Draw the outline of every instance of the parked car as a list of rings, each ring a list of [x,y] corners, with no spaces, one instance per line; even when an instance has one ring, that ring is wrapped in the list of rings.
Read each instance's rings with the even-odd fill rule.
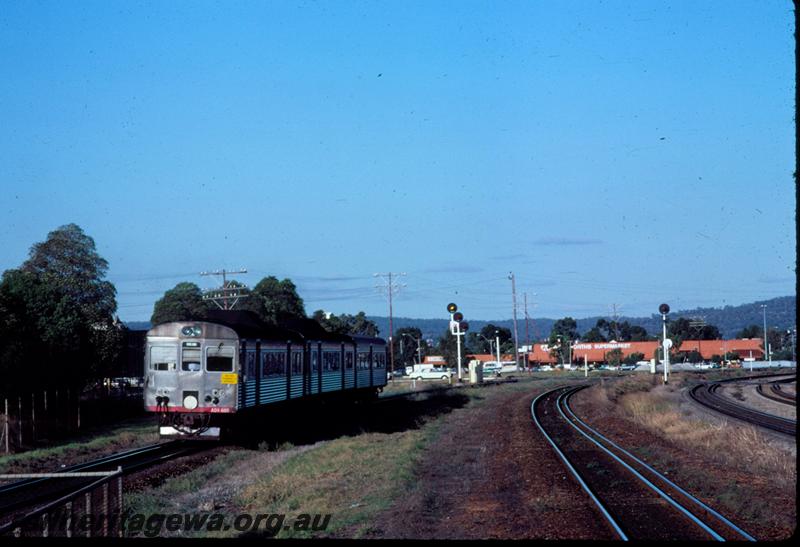
[[[449,370],[438,367],[425,367],[413,372],[411,378],[415,380],[434,379],[449,380],[453,373]]]
[[[632,371],[637,369],[637,365],[635,364],[625,364],[620,367],[620,370],[627,371]]]
[[[503,366],[495,362],[488,362],[483,364],[483,371],[484,375],[493,374],[500,375],[502,367]]]
[[[539,368],[540,371],[552,371],[553,369],[553,367],[549,365],[544,365]]]

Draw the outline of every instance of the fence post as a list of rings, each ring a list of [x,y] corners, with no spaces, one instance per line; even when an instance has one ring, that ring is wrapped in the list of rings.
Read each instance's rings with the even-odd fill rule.
[[[86,492],[84,496],[85,502],[85,515],[92,515],[91,502],[91,492]],[[91,537],[91,530],[92,526],[87,526],[86,537]]]
[[[23,431],[22,400],[21,396],[18,396],[18,409],[19,413],[18,418],[19,416],[18,430],[19,448],[21,451],[23,444]]]
[[[35,406],[35,391],[31,393],[32,399],[31,415],[32,433],[32,442],[35,443],[36,441],[36,429]]]
[[[71,501],[66,504],[67,519],[66,522],[66,537],[72,537],[72,515],[73,511],[72,510],[73,504]]]
[[[8,399],[4,397],[4,430],[5,452],[7,454],[10,452],[9,447],[9,434]]]
[[[117,502],[118,506],[118,513],[121,519],[123,508],[123,497],[122,470],[122,466],[117,466],[118,475],[117,482],[118,498]],[[121,520],[118,520],[118,533],[119,537],[123,537],[123,529]]]

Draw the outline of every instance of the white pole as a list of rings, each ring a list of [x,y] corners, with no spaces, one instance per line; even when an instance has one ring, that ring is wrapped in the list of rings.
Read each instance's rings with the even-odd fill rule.
[[[460,322],[458,322],[456,327],[457,345],[457,359],[458,379],[460,383],[462,379],[462,375],[461,364],[462,363],[461,356],[461,337]]]
[[[763,332],[763,343],[765,354],[766,352],[767,360],[771,363],[771,357],[769,353],[769,348],[767,336],[766,315],[766,305],[762,303],[763,319],[763,323],[764,327]],[[750,371],[752,372],[753,365],[752,364],[753,362],[751,360]]]
[[[584,357],[584,367],[585,377],[588,377],[588,354],[585,354]]]
[[[668,384],[669,364],[669,349],[666,343],[667,338],[666,329],[666,314],[662,314],[663,328],[663,340],[662,347],[663,345],[664,363],[664,384]]]
[[[500,365],[501,364],[500,359],[499,339],[499,333],[496,332],[496,339],[495,343],[496,347],[496,353],[498,365]]]

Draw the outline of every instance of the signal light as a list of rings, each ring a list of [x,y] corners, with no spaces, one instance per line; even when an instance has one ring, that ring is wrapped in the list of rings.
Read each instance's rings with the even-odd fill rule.
[[[459,312],[457,312],[453,314],[453,320],[459,322],[463,321],[463,313]]]
[[[456,312],[458,308],[456,304],[454,303],[449,303],[447,306],[447,310],[449,313],[453,313]]]
[[[466,331],[469,329],[469,325],[468,322],[464,321],[460,321],[459,326],[461,331]]]

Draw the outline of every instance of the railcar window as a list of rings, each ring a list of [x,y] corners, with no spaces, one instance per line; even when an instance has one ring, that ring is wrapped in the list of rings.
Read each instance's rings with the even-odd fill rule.
[[[369,369],[369,353],[358,353],[358,360],[357,365],[359,370],[365,370]]]
[[[374,354],[375,359],[374,360],[374,365],[373,363],[374,368],[380,369],[385,368],[385,354],[383,353],[376,353],[378,354]]]
[[[210,372],[229,372],[233,371],[234,352],[234,348],[229,346],[222,346],[220,347],[211,347],[207,349],[206,362],[206,370]]]
[[[264,376],[268,376],[285,375],[286,370],[285,366],[286,356],[286,352],[282,350],[280,351],[266,351],[262,353],[262,372]]]
[[[302,351],[292,351],[291,358],[291,375],[301,375],[302,373],[303,355]]]
[[[311,368],[312,372],[318,372],[318,353],[316,349],[312,349],[310,358],[311,364]]]
[[[345,355],[345,368],[348,370],[352,370],[353,368],[354,361],[352,352],[346,352]]]
[[[198,348],[183,348],[182,351],[181,370],[186,371],[191,371],[195,372],[201,370],[201,350]]]
[[[173,371],[177,370],[178,351],[176,346],[152,346],[150,349],[150,369],[156,371]]]
[[[257,371],[256,362],[256,355],[255,351],[248,351],[246,355],[246,374],[248,379],[254,379],[256,375]]]
[[[336,351],[324,351],[323,354],[323,371],[337,371],[341,370],[341,356],[340,352]]]

